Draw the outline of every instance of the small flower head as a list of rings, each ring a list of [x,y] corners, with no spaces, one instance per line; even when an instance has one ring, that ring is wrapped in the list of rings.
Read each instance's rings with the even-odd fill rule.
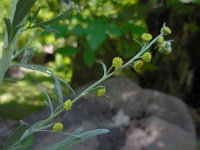
[[[148,42],[152,39],[152,35],[148,33],[143,33],[141,36],[142,40]]]
[[[157,41],[158,45],[162,45],[164,42],[164,37],[162,36],[158,38]]]
[[[70,100],[72,99],[69,99],[65,101],[64,104],[64,109],[68,111],[70,110],[73,104],[74,103]]]
[[[164,54],[166,55],[170,54],[172,52],[172,48],[170,47],[166,48],[165,47]]]
[[[63,129],[64,127],[62,123],[60,122],[58,122],[54,124],[53,128],[53,132],[58,133],[60,133]]]
[[[170,28],[166,26],[162,28],[162,30],[165,36],[166,35],[170,35],[172,32]]]
[[[171,53],[172,49],[171,46],[171,42],[169,41],[164,41],[163,44],[158,46],[158,51],[167,55]]]
[[[141,69],[143,66],[144,62],[142,60],[138,60],[134,62],[133,67],[135,71],[139,73],[140,71],[141,73]]]
[[[103,87],[101,88],[96,91],[96,95],[99,96],[104,96],[106,92],[106,89]]]
[[[144,62],[150,62],[152,57],[151,53],[150,52],[146,52],[141,56],[143,57],[141,57]]]
[[[123,64],[123,60],[119,57],[115,57],[114,59],[113,57],[112,66],[116,68],[114,69],[116,69],[120,68]]]

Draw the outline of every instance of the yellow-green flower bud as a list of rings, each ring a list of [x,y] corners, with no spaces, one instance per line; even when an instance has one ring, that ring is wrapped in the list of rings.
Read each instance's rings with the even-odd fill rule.
[[[147,42],[151,40],[152,39],[152,35],[148,33],[143,33],[141,36],[142,40],[146,41]]]
[[[72,99],[69,99],[65,101],[64,104],[64,109],[68,111],[70,110],[73,104],[74,103],[70,100]]]
[[[97,90],[96,93],[97,96],[104,96],[106,92],[106,89],[105,88],[101,88]]]
[[[164,43],[164,37],[162,36],[158,38],[157,41],[158,44],[161,45]]]
[[[165,47],[164,54],[166,55],[170,54],[172,52],[172,48],[170,47],[166,48]]]
[[[144,62],[150,62],[152,57],[151,53],[150,52],[146,52],[141,56],[143,57],[141,57]]]
[[[163,44],[158,46],[158,51],[167,55],[171,53],[172,50],[171,46],[171,42],[167,41],[166,40]]]
[[[142,60],[138,60],[134,62],[133,67],[136,72],[140,72],[142,67],[143,67],[143,63],[144,64]]]
[[[114,69],[116,69],[120,68],[123,64],[123,60],[119,57],[115,57],[114,59],[113,57],[112,66],[116,68]]]
[[[165,35],[170,35],[172,32],[170,28],[166,26],[165,27],[164,26],[162,30],[164,34]]]
[[[53,132],[58,133],[60,133],[63,129],[64,127],[62,123],[60,122],[58,122],[54,124],[53,128]]]

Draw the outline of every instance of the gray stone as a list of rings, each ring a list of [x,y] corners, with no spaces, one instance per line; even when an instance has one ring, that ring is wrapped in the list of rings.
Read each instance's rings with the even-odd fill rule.
[[[128,133],[127,134],[125,146],[120,150],[172,150],[194,150],[196,149],[196,145],[195,138],[192,133],[190,133],[177,126],[155,117],[151,117],[146,119],[141,120],[138,127],[132,125],[133,127],[129,129]]]
[[[86,130],[90,130],[98,128],[109,128],[110,133],[93,138],[83,143],[72,148],[74,150],[133,150],[142,150],[142,148],[146,148],[148,150],[158,150],[162,148],[165,150],[195,150],[196,143],[194,126],[185,104],[179,99],[162,93],[157,91],[143,89],[127,78],[122,77],[118,78],[112,78],[103,83],[106,87],[107,91],[106,93],[107,97],[96,97],[93,93],[82,98],[74,105],[72,110],[63,113],[55,120],[62,121],[67,132],[72,132],[77,128],[82,126]],[[65,137],[63,136],[45,133],[36,134],[32,150],[38,149],[44,146],[58,141]],[[49,110],[47,110],[37,113],[26,120],[31,123],[44,118],[49,115]],[[80,88],[75,92],[79,93],[89,85]],[[70,98],[71,96],[65,98]]]

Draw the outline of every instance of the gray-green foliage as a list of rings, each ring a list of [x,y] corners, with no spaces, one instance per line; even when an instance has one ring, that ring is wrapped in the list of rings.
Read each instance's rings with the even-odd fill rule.
[[[103,68],[103,75],[100,79],[77,95],[68,83],[62,79],[58,77],[49,69],[43,66],[36,65],[32,64],[27,64],[27,61],[21,61],[20,63],[12,64],[12,60],[18,55],[22,53],[26,53],[30,48],[25,44],[26,48],[22,47],[18,49],[17,45],[20,35],[28,30],[33,30],[36,28],[50,29],[48,27],[64,19],[70,12],[74,8],[68,7],[71,5],[65,1],[60,2],[60,5],[64,5],[65,9],[61,10],[59,14],[54,18],[50,20],[43,22],[34,22],[39,10],[38,8],[32,17],[32,19],[28,20],[29,13],[34,4],[35,4],[36,0],[18,0],[14,5],[12,13],[10,18],[5,18],[5,22],[7,29],[5,37],[4,45],[2,53],[2,57],[0,61],[0,86],[2,86],[6,71],[11,67],[19,66],[27,69],[34,70],[47,74],[53,78],[55,82],[55,92],[57,95],[57,106],[53,107],[50,97],[45,89],[41,87],[41,92],[43,92],[47,99],[47,105],[50,110],[50,115],[45,119],[30,125],[23,121],[20,122],[20,125],[13,134],[6,142],[3,148],[5,150],[24,149],[25,147],[24,142],[31,137],[34,133],[39,132],[53,132],[49,129],[54,125],[54,118],[64,111],[63,102],[63,95],[62,90],[61,83],[65,84],[74,94],[74,98],[71,100],[73,104],[79,100],[82,97],[103,87],[99,84],[102,82],[112,76],[117,72],[128,66],[132,65],[136,60],[140,59],[142,54],[146,52],[157,40],[160,37],[164,35],[161,29],[161,33],[150,42],[143,43],[137,42],[140,44],[141,48],[140,52],[135,56],[133,57],[127,62],[117,69],[114,69],[112,65],[108,71],[105,64],[101,63]],[[94,136],[110,132],[106,129],[98,129],[85,132],[82,133],[82,129],[78,129],[71,134],[63,132],[60,134],[65,134],[68,136],[64,140],[54,144],[48,147],[40,148],[43,149],[50,149],[54,150],[59,149],[63,150],[88,139]],[[98,44],[93,45],[91,42],[91,46],[95,49]],[[89,36],[88,38],[94,38]],[[109,29],[112,30],[112,28]]]
[[[53,77],[55,81],[55,86],[56,92],[58,96],[59,105],[62,105],[63,101],[63,98],[61,86],[61,82],[65,84],[75,95],[75,93],[68,83],[58,77],[52,72],[48,69],[42,66],[26,64],[27,61],[22,61],[17,64],[10,64],[13,58],[17,57],[19,54],[28,52],[29,49],[23,47],[20,49],[18,49],[17,45],[20,34],[34,28],[45,28],[52,24],[53,24],[61,20],[65,19],[66,15],[69,15],[69,8],[54,18],[45,22],[33,23],[40,9],[35,12],[30,22],[28,28],[26,25],[28,16],[30,11],[34,4],[35,4],[36,0],[18,0],[14,5],[11,16],[10,18],[4,18],[7,30],[5,37],[3,50],[2,53],[2,57],[0,61],[0,81],[0,85],[2,85],[4,78],[6,72],[9,67],[14,67],[18,66],[37,71],[45,73]],[[52,126],[52,119],[59,113],[56,109],[54,113],[52,104],[47,92],[43,90],[47,98],[48,106],[50,107],[51,111],[50,117],[46,120],[40,121],[32,125],[29,125],[21,120],[21,124],[11,136],[5,143],[3,149],[8,150],[19,149],[24,148],[23,142],[28,138],[34,133],[48,128]],[[52,148],[55,147],[62,146],[62,149],[64,149],[87,139],[94,136],[109,132],[105,129],[100,129],[91,131],[81,133],[82,130],[77,130],[74,134],[78,135],[76,136],[68,137],[66,140],[62,141],[57,144],[54,144]]]

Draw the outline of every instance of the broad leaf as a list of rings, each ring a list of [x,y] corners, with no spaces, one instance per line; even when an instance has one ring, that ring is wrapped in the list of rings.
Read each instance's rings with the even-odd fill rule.
[[[87,31],[87,35],[86,37],[89,45],[92,50],[96,50],[104,41],[106,38],[106,29],[107,25],[106,27],[103,23],[95,22],[91,24],[90,24]]]
[[[109,32],[107,33],[113,35],[117,37],[121,36],[121,33],[119,28],[113,24],[109,24],[107,27],[107,30],[105,31]]]
[[[56,53],[62,54],[64,56],[72,56],[76,54],[79,50],[78,48],[70,47],[65,47],[61,48],[60,47],[57,51],[56,49]]]
[[[83,59],[85,63],[88,67],[91,67],[95,61],[95,53],[93,51],[89,50],[87,51],[85,51],[83,55]]]

